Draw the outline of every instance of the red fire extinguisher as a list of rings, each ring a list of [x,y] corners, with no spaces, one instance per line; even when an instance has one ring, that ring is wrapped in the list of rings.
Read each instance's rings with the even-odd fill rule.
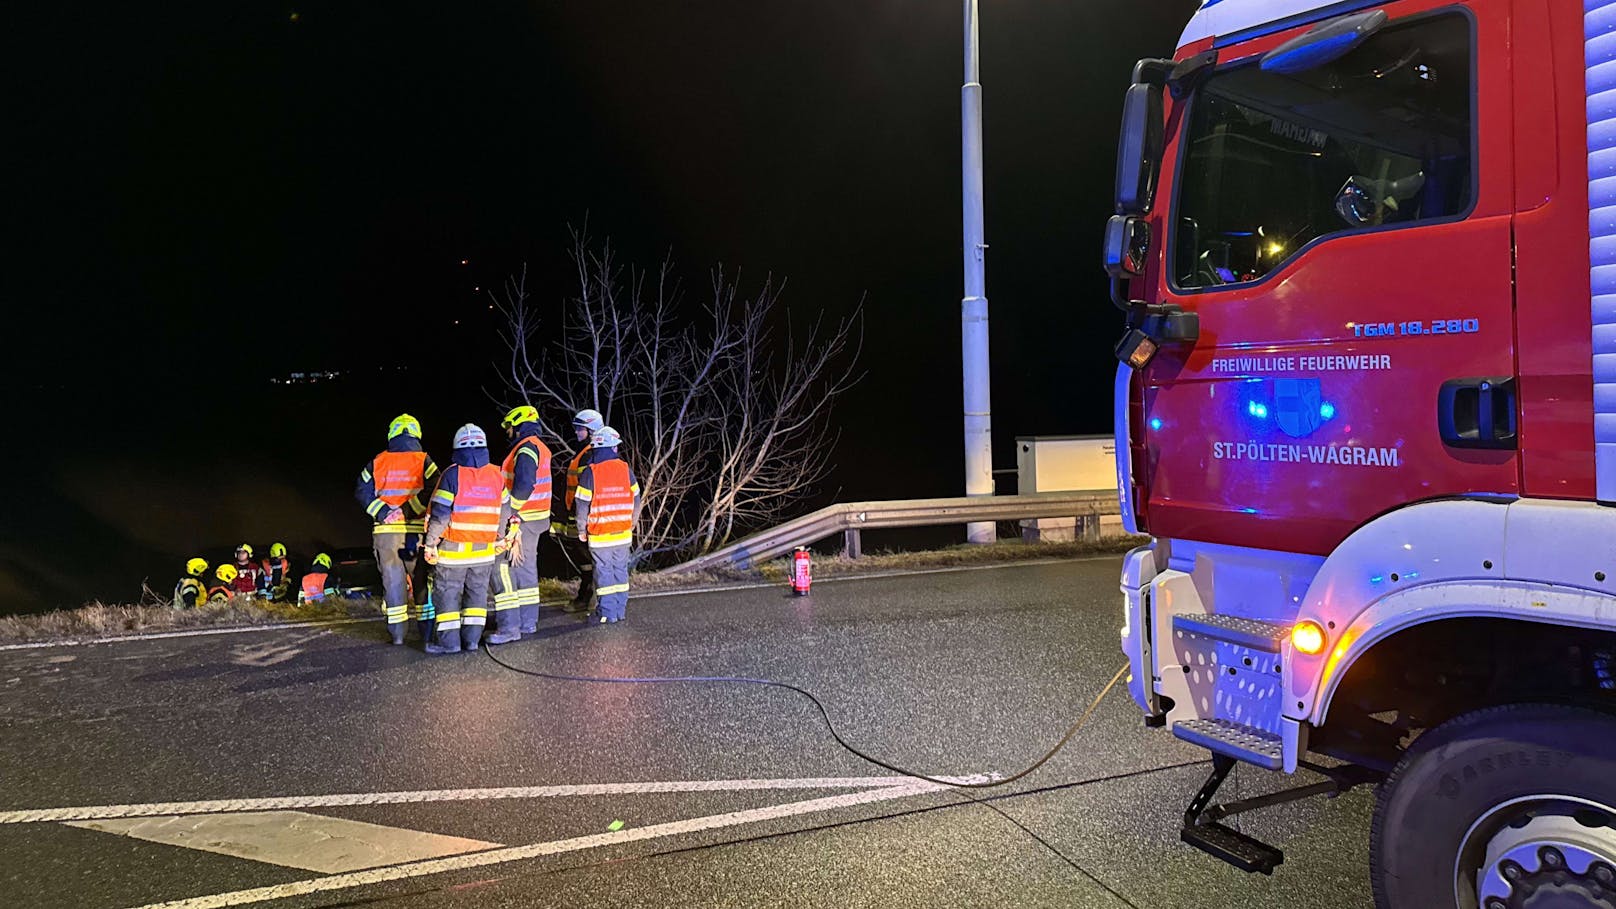
[[[798,547],[793,555],[792,587],[793,593],[798,596],[805,596],[809,594],[811,583],[811,564],[810,553],[806,547]]]

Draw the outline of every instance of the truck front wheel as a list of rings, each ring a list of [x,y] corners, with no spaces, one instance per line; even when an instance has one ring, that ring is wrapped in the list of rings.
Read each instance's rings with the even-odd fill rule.
[[[1616,909],[1616,718],[1591,710],[1550,704],[1517,704],[1483,709],[1451,720],[1418,737],[1380,789],[1371,832],[1372,881],[1377,909],[1522,909],[1539,906],[1572,909]]]

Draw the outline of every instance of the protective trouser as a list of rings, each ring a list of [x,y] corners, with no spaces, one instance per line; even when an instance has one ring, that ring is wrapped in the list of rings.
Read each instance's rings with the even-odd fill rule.
[[[433,638],[436,610],[433,597],[433,573],[423,558],[417,563],[420,570],[412,576],[411,597],[410,617],[415,621],[417,630],[423,643],[430,642]]]
[[[539,547],[549,528],[549,521],[522,522],[519,527],[521,556],[521,562],[512,564],[509,552],[499,556],[493,580],[495,619],[495,630],[500,633],[519,631],[524,634],[536,633],[540,607],[539,574]]]
[[[382,581],[388,628],[394,644],[403,643],[410,602],[410,575],[414,574],[421,541],[420,533],[392,532],[378,532],[373,535],[374,550]]]
[[[434,570],[433,597],[436,607],[436,632],[438,646],[449,653],[463,649],[474,650],[479,646],[487,618],[488,593],[491,579],[496,567],[493,562],[471,565],[453,565],[440,561]]]
[[[574,606],[587,607],[595,591],[595,576],[591,550],[588,544],[578,540],[575,536],[561,535],[557,538],[563,548],[568,559],[579,573],[579,584],[578,591],[572,602]]]
[[[630,543],[625,541],[604,546],[591,546],[590,554],[594,564],[595,593],[598,597],[598,610],[601,617],[611,622],[620,621],[625,617],[629,591]]]

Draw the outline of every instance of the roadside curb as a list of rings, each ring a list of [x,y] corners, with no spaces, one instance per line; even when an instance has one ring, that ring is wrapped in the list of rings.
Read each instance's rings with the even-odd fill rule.
[[[114,636],[0,644],[0,652],[18,651],[193,637],[313,628],[327,628],[383,621],[383,616],[337,619],[196,628],[124,634]],[[1084,562],[1120,558],[1120,554],[1099,554],[1062,558],[1052,558],[923,569],[898,569],[851,575],[842,575],[820,579],[815,583],[824,584],[1020,567]],[[771,582],[750,582],[684,589],[642,592],[635,595],[636,600],[786,587],[785,582]]]

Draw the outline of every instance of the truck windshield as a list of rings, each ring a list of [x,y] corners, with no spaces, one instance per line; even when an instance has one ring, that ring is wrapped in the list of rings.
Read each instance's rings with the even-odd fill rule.
[[[1198,289],[1260,279],[1316,239],[1341,232],[1397,226],[1462,215],[1470,207],[1473,190],[1470,20],[1464,14],[1446,13],[1388,27],[1352,52],[1326,65],[1294,75],[1264,72],[1253,62],[1214,75],[1196,92],[1188,118],[1188,135],[1180,157],[1173,260],[1176,287]]]

